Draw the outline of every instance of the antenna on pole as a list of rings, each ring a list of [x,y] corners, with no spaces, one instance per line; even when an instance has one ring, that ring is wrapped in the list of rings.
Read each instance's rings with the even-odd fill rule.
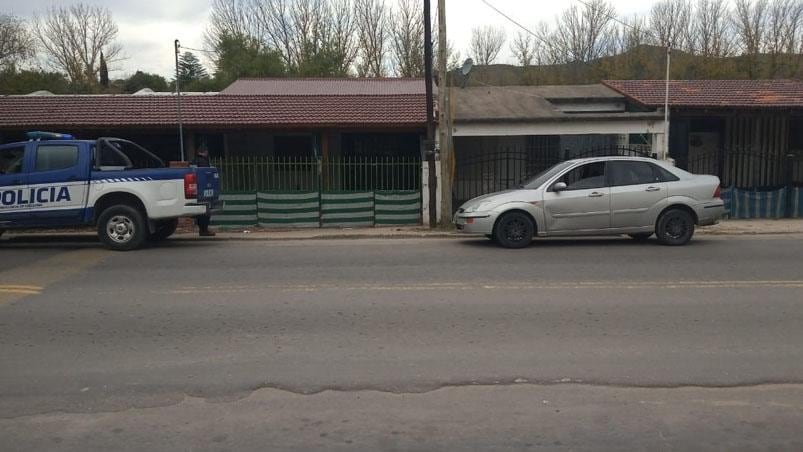
[[[179,78],[179,63],[180,43],[178,39],[174,40],[175,52],[176,77],[175,81],[177,98],[178,121],[179,129],[180,151],[181,161],[185,161],[184,143],[183,136],[182,110],[181,107],[181,95]]]

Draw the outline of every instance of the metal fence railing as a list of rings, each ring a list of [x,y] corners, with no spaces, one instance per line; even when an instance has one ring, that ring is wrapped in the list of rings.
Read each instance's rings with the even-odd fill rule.
[[[421,190],[421,162],[419,158],[405,157],[378,157],[350,156],[327,159],[316,157],[287,156],[283,157],[253,156],[237,156],[224,158],[213,159],[212,164],[219,169],[221,176],[221,190],[225,192],[264,191],[365,191],[398,190]]]
[[[764,152],[720,150],[722,151],[694,155],[690,155],[682,167],[690,172],[698,174],[709,174],[719,176],[723,187],[733,187],[741,189],[774,189],[789,186],[798,186],[803,185],[803,156],[796,153],[790,153],[786,155],[777,155]]]

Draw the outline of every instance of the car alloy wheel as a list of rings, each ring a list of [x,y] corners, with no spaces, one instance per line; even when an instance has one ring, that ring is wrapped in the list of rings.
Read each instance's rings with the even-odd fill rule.
[[[661,243],[666,245],[675,246],[684,245],[690,240],[694,232],[694,221],[689,213],[680,209],[671,209],[660,216],[656,230],[656,234]]]
[[[526,214],[516,211],[505,213],[499,220],[496,225],[494,233],[497,243],[506,248],[523,248],[527,246],[531,243],[535,230],[535,226],[532,221]]]

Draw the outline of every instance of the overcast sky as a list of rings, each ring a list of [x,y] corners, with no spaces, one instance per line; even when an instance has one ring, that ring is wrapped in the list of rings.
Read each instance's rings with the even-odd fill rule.
[[[157,73],[169,77],[174,70],[173,41],[178,38],[185,47],[203,48],[203,33],[210,8],[208,0],[113,0],[97,1],[85,0],[84,3],[104,5],[110,9],[119,27],[119,40],[128,59],[118,64],[112,77],[123,77],[137,70]],[[457,50],[465,58],[472,27],[488,24],[503,26],[508,30],[509,37],[514,35],[519,29],[478,0],[447,0],[447,34]],[[487,0],[498,8],[530,28],[542,20],[552,21],[559,12],[577,3],[577,0]],[[55,0],[0,0],[0,12],[29,17],[46,9]],[[657,0],[612,0],[619,16],[624,18],[647,11]],[[513,62],[507,44],[501,62]],[[78,3],[72,0],[58,0],[62,4]],[[432,0],[434,9],[438,1]],[[395,0],[385,0],[391,3]]]

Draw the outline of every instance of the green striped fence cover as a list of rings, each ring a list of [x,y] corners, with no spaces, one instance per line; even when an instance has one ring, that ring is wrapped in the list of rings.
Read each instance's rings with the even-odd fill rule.
[[[258,218],[260,226],[267,227],[319,227],[320,209],[319,192],[270,192],[259,192],[257,196]]]
[[[420,191],[377,191],[375,194],[375,225],[415,225],[420,224],[421,218],[421,195]]]
[[[225,202],[223,211],[212,216],[211,221],[211,225],[223,228],[232,227],[252,227],[257,225],[257,198],[256,193],[243,192],[241,193],[227,193],[221,195],[221,199]]]
[[[321,195],[321,226],[326,227],[350,227],[373,226],[374,214],[374,192],[323,192]]]

